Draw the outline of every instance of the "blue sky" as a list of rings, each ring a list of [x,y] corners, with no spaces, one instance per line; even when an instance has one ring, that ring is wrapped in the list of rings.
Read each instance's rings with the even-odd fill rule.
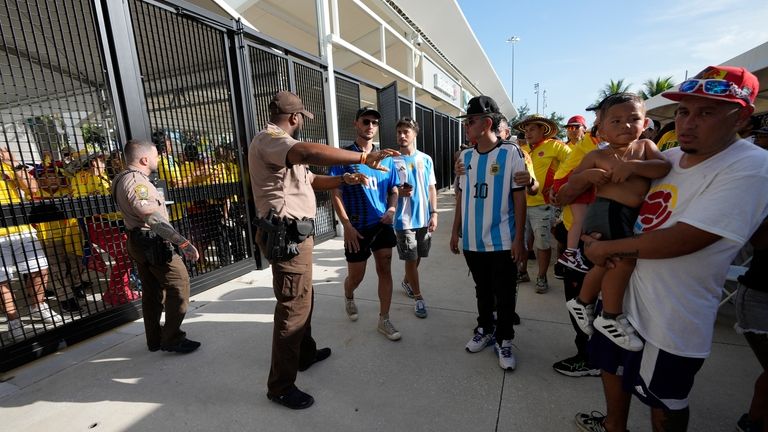
[[[539,82],[541,93],[546,89],[547,105],[544,110],[541,94],[539,100],[539,112],[548,114],[555,111],[566,117],[577,114],[588,115],[583,109],[596,100],[600,89],[611,80],[625,79],[637,91],[646,79],[671,76],[677,84],[684,79],[687,70],[691,76],[710,64],[718,64],[768,41],[768,2],[764,0],[647,0],[632,3],[624,0],[456,0],[508,92],[511,85],[512,49],[505,39],[517,35],[521,40],[515,46],[514,102],[518,106],[528,103],[532,113],[537,109],[533,83]]]

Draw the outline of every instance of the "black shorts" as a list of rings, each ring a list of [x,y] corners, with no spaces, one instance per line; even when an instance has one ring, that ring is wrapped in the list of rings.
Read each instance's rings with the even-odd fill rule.
[[[397,239],[393,227],[389,225],[378,223],[378,224],[358,230],[363,239],[358,239],[360,248],[357,253],[352,253],[345,248],[345,256],[347,262],[364,262],[370,257],[373,251],[385,248],[394,248],[397,244]]]
[[[589,357],[591,366],[595,367],[614,375],[622,376],[622,384],[625,391],[636,396],[645,404],[651,407],[669,410],[680,410],[689,406],[688,398],[693,385],[695,376],[702,366],[705,359],[679,356],[665,351],[646,341],[642,351],[632,352],[622,349],[599,332],[595,332],[589,342]]]
[[[602,234],[601,240],[608,240],[619,239],[634,236],[633,228],[638,216],[639,208],[631,208],[612,200],[599,197],[589,207],[583,225],[583,232],[587,234],[597,232]]]

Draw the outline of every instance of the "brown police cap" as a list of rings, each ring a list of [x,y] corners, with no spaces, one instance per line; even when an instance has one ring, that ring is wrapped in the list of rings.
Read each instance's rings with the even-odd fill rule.
[[[314,119],[314,115],[310,112],[306,110],[302,101],[296,94],[288,91],[280,91],[273,97],[269,105],[270,114],[289,114],[300,113],[309,118],[310,119]]]

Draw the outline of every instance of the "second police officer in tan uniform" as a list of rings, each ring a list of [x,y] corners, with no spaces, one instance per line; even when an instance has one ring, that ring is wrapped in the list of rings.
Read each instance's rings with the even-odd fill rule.
[[[400,153],[388,149],[377,152],[361,153],[343,150],[316,143],[300,142],[295,138],[303,127],[305,117],[313,120],[314,115],[306,110],[300,98],[292,93],[282,90],[274,96],[269,106],[270,118],[266,128],[257,134],[250,145],[248,156],[251,183],[257,213],[261,217],[257,234],[257,243],[270,261],[273,275],[273,288],[277,303],[275,307],[271,366],[268,382],[268,399],[292,409],[308,408],[314,401],[313,397],[298,389],[294,384],[298,370],[305,370],[316,362],[326,359],[331,353],[330,348],[317,349],[311,334],[311,317],[313,305],[312,266],[313,237],[311,232],[316,211],[315,190],[327,190],[340,187],[342,183],[351,184],[367,183],[367,178],[359,173],[336,176],[315,175],[309,169],[308,164],[326,166],[361,163],[380,170],[379,162],[385,158]],[[297,227],[309,225],[309,229],[296,239]],[[286,248],[285,239],[291,244]]]
[[[128,235],[127,249],[130,256],[136,263],[143,288],[142,307],[148,349],[153,352],[159,350],[186,354],[196,350],[201,344],[186,338],[186,333],[180,329],[189,302],[190,284],[188,272],[176,248],[191,262],[195,262],[200,256],[192,244],[177,232],[169,222],[164,196],[149,179],[151,173],[157,171],[158,153],[155,145],[145,141],[132,140],[126,144],[124,151],[128,169],[119,174],[113,182],[113,196],[123,215]],[[160,317],[165,310],[165,323],[161,326]]]

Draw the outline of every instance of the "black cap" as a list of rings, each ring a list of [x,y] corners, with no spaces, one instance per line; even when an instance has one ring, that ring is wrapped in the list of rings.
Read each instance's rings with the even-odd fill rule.
[[[381,114],[375,109],[371,107],[361,107],[357,112],[355,118],[356,120],[365,115],[371,115],[377,118],[377,119],[381,119]]]
[[[497,104],[491,97],[482,95],[470,99],[468,103],[465,115],[458,116],[455,118],[463,118],[477,115],[496,114],[500,114],[500,112]]]

